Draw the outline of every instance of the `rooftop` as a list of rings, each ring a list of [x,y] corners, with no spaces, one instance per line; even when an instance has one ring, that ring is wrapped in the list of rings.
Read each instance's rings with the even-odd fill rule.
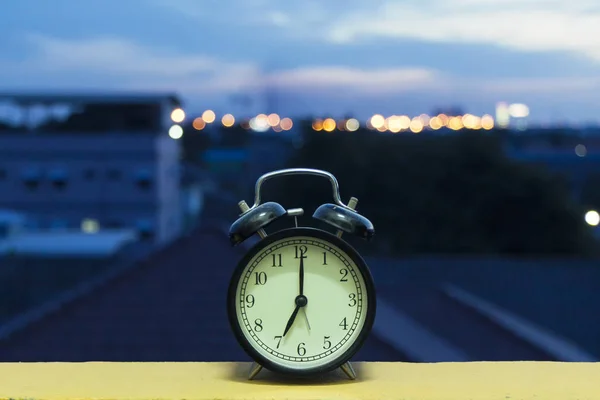
[[[0,254],[8,252],[19,254],[34,255],[42,255],[48,257],[75,257],[79,256],[96,257],[104,257],[116,254],[124,246],[137,240],[137,236],[135,232],[130,230],[115,230],[113,231],[104,231],[93,234],[87,234],[80,231],[60,231],[56,232],[48,231],[22,233],[13,237],[0,241]]]
[[[20,224],[24,222],[25,218],[25,217],[22,213],[12,210],[4,209],[0,209],[0,224]]]

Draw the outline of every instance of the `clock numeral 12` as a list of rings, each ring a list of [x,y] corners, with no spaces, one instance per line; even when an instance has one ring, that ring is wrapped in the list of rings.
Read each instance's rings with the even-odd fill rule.
[[[301,258],[305,258],[308,250],[307,246],[303,245],[299,246],[295,246],[295,257],[296,259]]]

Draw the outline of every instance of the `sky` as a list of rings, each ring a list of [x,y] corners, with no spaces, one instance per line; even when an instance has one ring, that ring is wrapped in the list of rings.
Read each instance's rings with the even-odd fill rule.
[[[175,92],[184,99],[188,112],[195,113],[210,108],[222,113],[276,112],[291,116],[352,114],[364,118],[375,113],[420,115],[438,108],[458,106],[473,114],[493,113],[498,101],[526,103],[530,108],[533,122],[600,121],[600,2],[596,0],[162,0],[13,0],[3,2],[0,17],[0,92],[110,91]],[[243,96],[252,102],[236,101]]]

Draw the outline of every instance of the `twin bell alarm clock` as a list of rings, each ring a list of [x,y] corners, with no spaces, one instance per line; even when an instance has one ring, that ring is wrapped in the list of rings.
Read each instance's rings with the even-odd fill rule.
[[[375,287],[369,268],[359,253],[341,237],[344,233],[358,236],[367,240],[374,236],[374,225],[355,210],[357,199],[352,198],[347,205],[341,201],[337,179],[329,172],[313,169],[295,168],[269,172],[256,181],[254,204],[250,207],[242,200],[239,205],[243,214],[230,226],[229,237],[233,246],[238,245],[255,234],[261,238],[239,261],[230,282],[227,300],[228,316],[233,333],[241,346],[254,362],[249,373],[249,379],[253,379],[263,367],[276,373],[297,376],[317,375],[341,368],[350,379],[356,379],[356,374],[350,363],[350,359],[364,343],[373,325],[376,309]],[[261,202],[261,186],[269,179],[290,175],[310,175],[328,179],[332,186],[333,203],[323,204],[314,211],[313,217],[331,226],[332,232],[309,227],[298,227],[297,217],[304,214],[303,208],[287,209],[275,202]],[[273,222],[290,216],[290,228],[268,233],[264,230]]]

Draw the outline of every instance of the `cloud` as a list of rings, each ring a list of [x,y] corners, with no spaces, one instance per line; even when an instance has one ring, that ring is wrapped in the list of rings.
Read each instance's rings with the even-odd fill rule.
[[[279,2],[274,0],[152,0],[155,5],[171,11],[184,18],[210,23],[217,22],[230,26],[280,27],[288,38],[319,42],[324,38],[331,43],[350,44],[366,39],[391,38],[409,38],[434,42],[449,43],[490,44],[525,51],[563,51],[580,53],[600,62],[600,3],[596,0],[346,0],[315,1],[311,0]]]
[[[174,52],[167,48],[145,46],[128,39],[107,36],[82,39],[66,39],[36,34],[30,34],[25,37],[31,51],[31,56],[25,61],[9,63],[5,61],[3,71],[10,71],[21,76],[29,75],[33,78],[45,75],[44,80],[57,79],[65,86],[69,86],[69,76],[76,75],[88,82],[87,86],[100,76],[100,85],[144,87],[145,85],[172,86],[172,90],[185,88],[185,84],[198,83],[207,91],[232,90],[250,80],[257,72],[256,66],[250,62],[238,62],[226,61],[210,55],[200,54],[183,54]],[[81,85],[81,78],[76,84]]]
[[[499,45],[526,51],[541,51],[554,50],[579,52],[600,62],[600,9],[596,0],[572,0],[567,2],[555,0],[434,0],[415,2],[399,2],[390,0],[378,7],[374,7],[367,11],[345,13],[327,30],[326,39],[339,44],[352,43],[363,38],[415,38],[434,42],[457,43],[479,43]]]
[[[290,24],[291,22],[291,17],[287,14],[283,12],[279,11],[273,11],[269,12],[265,15],[267,20],[273,25],[283,27]]]
[[[401,92],[409,90],[421,90],[436,84],[437,73],[431,70],[416,68],[374,69],[361,69],[338,66],[318,66],[316,67],[305,67],[274,73],[266,78],[269,84],[285,88],[298,90],[303,88],[312,89],[318,88],[325,89],[338,89],[351,90],[359,92],[373,92],[382,94],[389,92]]]
[[[380,93],[395,91],[415,90],[434,83],[436,75],[435,71],[417,68],[363,69],[346,66],[310,66],[262,74],[257,66],[251,62],[241,61],[225,61],[212,55],[175,53],[167,49],[143,46],[133,41],[115,37],[100,37],[85,39],[64,39],[30,33],[26,38],[33,51],[32,59],[23,65],[33,69],[31,73],[59,74],[65,77],[75,73],[91,76],[101,74],[107,79],[129,87],[141,88],[147,86],[169,88],[190,92],[211,92],[245,90],[264,87],[268,85],[284,90],[312,90],[322,88],[331,88]]]
[[[572,93],[576,96],[583,92],[596,93],[600,90],[600,76],[595,77],[554,78],[503,79],[491,80],[483,82],[479,85],[480,90],[500,95],[505,94],[517,93],[544,94],[550,95],[561,94],[565,97]]]
[[[288,26],[293,22],[291,16],[286,11],[274,6],[270,0],[230,0],[226,1],[210,0],[199,1],[189,0],[151,0],[154,6],[174,13],[181,17],[191,20],[213,23],[217,22],[232,25],[242,26],[247,25],[270,25],[278,27],[284,27]]]
[[[226,29],[232,29],[249,28],[253,30],[268,30],[275,27],[277,36],[270,36],[271,43],[280,42],[281,37],[302,40],[319,38],[323,31],[323,27],[330,23],[332,16],[340,10],[333,11],[329,5],[317,0],[288,1],[282,2],[270,0],[152,0],[151,4],[156,8],[172,13],[180,18],[196,23],[200,23],[204,26],[217,24],[222,32]]]
[[[199,55],[192,56],[169,54],[168,49],[151,49],[126,39],[111,37],[103,37],[87,39],[63,39],[34,34],[30,34],[27,38],[36,51],[35,58],[45,63],[39,65],[48,71],[55,71],[66,72],[74,70],[101,71],[108,74],[130,74],[173,76],[185,76],[197,73],[204,73],[214,71],[220,67],[219,61],[211,57]]]
[[[471,98],[485,99],[488,105],[503,99],[518,101],[536,97],[545,100],[594,98],[600,89],[600,77],[552,78],[525,79],[507,78],[464,78],[433,69],[416,66],[379,68],[358,67],[325,60],[320,64],[263,72],[254,63],[244,60],[228,60],[208,54],[178,53],[166,48],[150,47],[120,37],[104,37],[69,39],[33,34],[26,38],[32,54],[25,60],[20,62],[0,61],[0,65],[3,75],[0,79],[7,83],[16,82],[23,88],[23,82],[37,89],[114,89],[148,91],[175,91],[187,98],[201,99],[206,106],[222,102],[232,93],[265,93],[267,87],[290,99],[297,95],[321,99],[322,107],[336,108],[335,102],[346,104],[350,101],[367,101],[380,102],[400,96],[407,98],[429,98],[431,102],[441,101],[445,102]]]

